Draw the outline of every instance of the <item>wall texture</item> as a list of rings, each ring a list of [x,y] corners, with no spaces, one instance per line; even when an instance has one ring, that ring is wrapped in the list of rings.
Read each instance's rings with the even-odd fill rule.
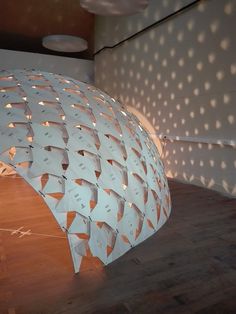
[[[57,74],[65,75],[89,83],[93,82],[94,74],[94,65],[93,61],[89,60],[62,57],[50,55],[46,55],[34,53],[6,50],[0,49],[0,69],[6,70],[11,69],[32,69],[50,72]]]
[[[176,179],[204,186],[236,197],[236,46],[235,40],[236,18],[236,0],[206,0],[199,3],[191,8],[113,49],[105,49],[97,54],[95,60],[95,81],[97,86],[125,104],[132,110],[138,112],[139,118],[148,120],[150,124],[147,128],[153,137],[166,138],[162,141],[165,147],[162,153],[167,175]],[[101,49],[104,45],[111,46],[168,14],[191,2],[189,1],[170,1],[166,0],[158,1],[152,0],[147,10],[138,16],[117,18],[109,17],[98,17],[96,23],[96,48]]]
[[[119,16],[107,17],[105,16],[97,18],[95,24],[95,30],[97,35],[95,39],[95,50],[98,50],[105,46],[112,45],[119,42],[124,39],[147,27],[153,23],[178,10],[192,2],[192,0],[167,0],[159,1],[157,6],[157,1],[153,0],[149,0],[149,5],[147,9],[142,13],[136,14],[132,16]]]

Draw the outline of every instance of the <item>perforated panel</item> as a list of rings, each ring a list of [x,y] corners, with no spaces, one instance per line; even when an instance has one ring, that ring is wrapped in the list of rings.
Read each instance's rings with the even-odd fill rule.
[[[69,78],[47,73],[31,72],[17,70],[0,72],[0,161],[9,165],[25,179],[44,199],[61,228],[67,234],[73,259],[75,271],[78,272],[83,256],[91,255],[100,259],[104,264],[108,264],[157,231],[170,215],[170,196],[167,182],[157,149],[135,117],[124,109],[120,104],[96,88]],[[0,173],[7,167],[0,163]]]

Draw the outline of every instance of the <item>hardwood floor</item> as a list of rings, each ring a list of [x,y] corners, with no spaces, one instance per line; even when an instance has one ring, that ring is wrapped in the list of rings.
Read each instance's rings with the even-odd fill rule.
[[[0,229],[14,230],[23,227],[18,233],[12,234],[12,231],[0,231],[0,314],[36,314],[105,313],[176,313],[180,314],[191,313],[214,313],[225,314],[236,313],[236,199],[227,198],[214,192],[197,187],[169,181],[172,198],[173,207],[170,219],[156,234],[105,268],[89,259],[84,263],[80,274],[74,275],[67,241],[41,198],[21,179],[0,178]],[[31,235],[20,233],[30,229]]]

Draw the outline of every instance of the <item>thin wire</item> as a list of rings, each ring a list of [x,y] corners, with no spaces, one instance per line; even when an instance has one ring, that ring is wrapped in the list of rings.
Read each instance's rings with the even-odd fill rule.
[[[66,237],[64,236],[60,236],[49,234],[36,233],[32,232],[29,230],[27,231],[10,229],[0,228],[0,231],[7,232],[11,232],[12,235],[19,235],[19,236],[21,235],[22,237],[28,235],[33,235],[46,237],[59,238],[66,239]]]

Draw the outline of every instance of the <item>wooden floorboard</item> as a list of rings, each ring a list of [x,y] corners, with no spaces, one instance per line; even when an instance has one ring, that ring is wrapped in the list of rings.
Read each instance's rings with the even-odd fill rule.
[[[0,229],[15,230],[23,226],[23,231],[31,230],[32,235],[13,234],[9,231],[0,231],[0,314],[7,314],[69,314],[91,313],[96,314],[109,313],[159,313],[236,314],[236,200],[228,198],[215,192],[198,187],[169,181],[172,199],[172,212],[169,221],[153,236],[111,264],[105,267],[90,259],[84,262],[81,273],[74,275],[67,241],[42,199],[20,178],[0,178]]]

